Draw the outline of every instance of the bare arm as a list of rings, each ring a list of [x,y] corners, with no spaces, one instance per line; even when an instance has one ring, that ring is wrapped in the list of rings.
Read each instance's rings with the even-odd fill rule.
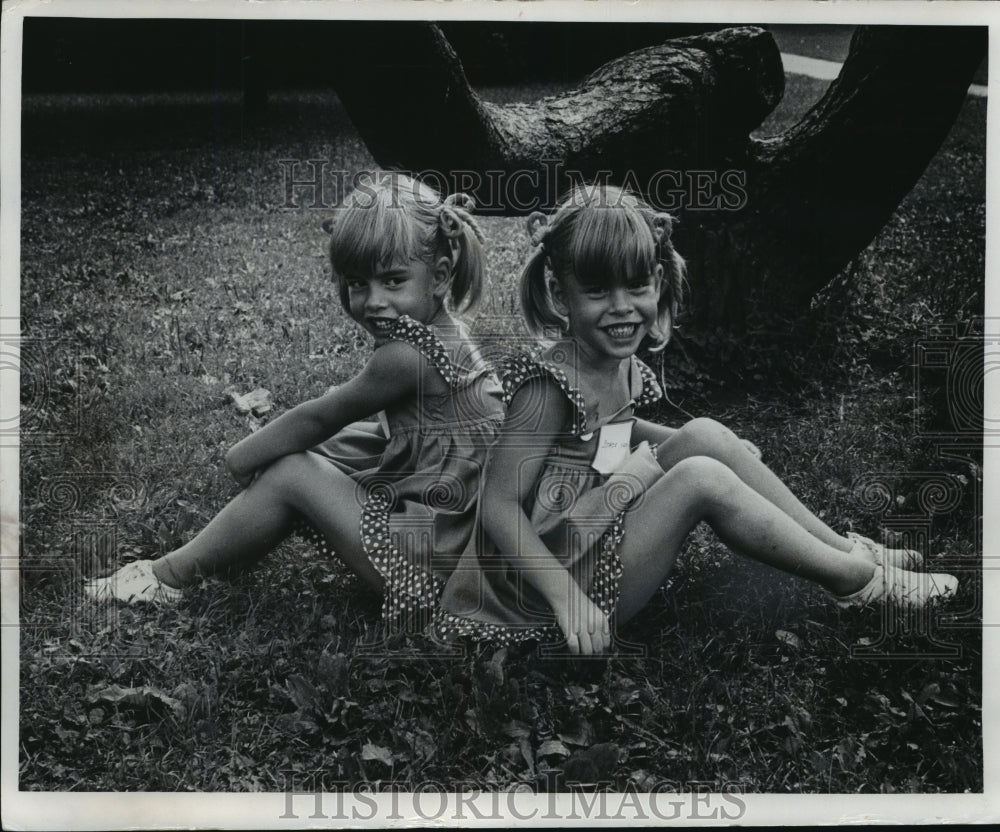
[[[645,440],[653,447],[663,444],[678,434],[679,430],[637,418],[632,434],[634,446]],[[747,450],[757,458],[761,459],[761,452],[757,446],[749,440],[741,439]]]
[[[361,372],[348,382],[322,396],[299,405],[232,447],[226,456],[226,465],[236,480],[242,484],[248,483],[255,472],[280,457],[308,449],[325,440],[349,424],[379,411],[407,396],[414,396],[419,387],[419,378],[423,368],[423,359],[413,347],[403,342],[391,342],[378,348]]]
[[[570,405],[561,392],[548,379],[532,379],[516,392],[510,404],[500,438],[492,450],[482,494],[484,528],[502,553],[548,601],[567,640],[571,652],[588,654],[604,652],[610,647],[610,632],[608,619],[577,584],[568,571],[548,550],[533,528],[522,506],[529,493],[535,488],[546,458],[558,433],[566,423]]]
[[[632,445],[635,446],[639,444],[643,441],[647,441],[653,447],[668,440],[677,433],[677,429],[654,423],[641,419],[636,419],[632,433]]]

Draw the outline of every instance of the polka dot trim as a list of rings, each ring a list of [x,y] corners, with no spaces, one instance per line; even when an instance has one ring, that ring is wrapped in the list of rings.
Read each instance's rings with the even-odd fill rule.
[[[477,640],[494,642],[502,646],[508,646],[534,640],[540,643],[561,643],[566,639],[557,624],[533,627],[515,627],[483,622],[450,613],[439,612],[434,621],[435,632],[444,641],[467,637]],[[602,537],[599,559],[590,586],[587,591],[588,596],[607,616],[612,617],[618,602],[620,591],[620,580],[624,568],[617,551],[624,537],[623,511],[614,520],[611,526]]]
[[[638,358],[633,357],[633,363],[638,368],[642,381],[642,390],[639,396],[636,400],[636,407],[642,407],[648,405],[661,399],[663,396],[662,390],[653,370]]]
[[[574,412],[570,430],[575,436],[587,432],[587,423],[585,401],[579,390],[570,384],[564,371],[549,362],[542,359],[536,355],[520,354],[508,358],[501,362],[499,370],[504,393],[504,403],[508,406],[517,390],[530,379],[548,377],[552,379],[569,400]]]
[[[304,519],[299,519],[293,524],[292,533],[307,542],[313,545],[325,556],[330,557],[334,557],[335,553],[331,544],[323,534],[309,522]]]
[[[389,529],[389,516],[392,506],[387,496],[379,492],[370,496],[362,510],[361,533],[363,547],[370,560],[385,580],[385,595],[383,603],[383,616],[388,623],[401,623],[422,609],[433,608],[444,586],[443,580],[428,570],[419,568],[406,560],[391,540]]]
[[[578,435],[587,433],[587,424],[586,405],[583,397],[579,390],[571,385],[564,371],[550,362],[543,359],[537,354],[518,354],[507,358],[502,361],[499,368],[504,395],[504,403],[508,406],[517,390],[530,379],[548,376],[553,380],[570,401],[574,410],[571,433]],[[653,370],[639,359],[632,356],[633,366],[638,370],[642,384],[640,395],[635,400],[635,406],[640,407],[648,405],[662,398],[662,391]]]
[[[383,617],[389,624],[402,624],[414,613],[435,607],[444,585],[442,579],[405,561],[391,540],[388,530],[389,501],[382,495],[374,495],[362,510],[362,540],[366,553],[386,582],[382,611]],[[324,556],[334,557],[335,553],[331,544],[321,532],[305,519],[299,519],[293,526],[293,533],[316,547]]]
[[[448,613],[439,613],[434,624],[436,634],[441,640],[450,641],[465,637],[481,641],[490,641],[502,646],[510,646],[532,640],[544,643],[555,643],[565,639],[557,626],[523,628],[513,628],[474,620]]]
[[[386,337],[390,340],[399,340],[410,344],[435,366],[446,382],[453,386],[456,382],[456,377],[455,369],[447,351],[431,328],[407,316],[403,315],[396,319],[393,329]]]

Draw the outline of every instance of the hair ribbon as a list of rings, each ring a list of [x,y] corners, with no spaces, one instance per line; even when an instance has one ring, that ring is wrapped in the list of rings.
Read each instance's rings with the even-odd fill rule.
[[[652,219],[652,228],[655,241],[657,245],[670,240],[672,233],[674,219],[670,214],[664,213],[656,213]]]

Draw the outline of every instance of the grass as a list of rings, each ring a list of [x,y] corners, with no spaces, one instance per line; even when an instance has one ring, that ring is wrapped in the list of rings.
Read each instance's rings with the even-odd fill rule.
[[[379,649],[378,603],[341,567],[292,542],[282,546],[259,571],[202,586],[171,610],[93,607],[80,602],[79,579],[129,559],[157,556],[191,537],[236,491],[220,468],[223,452],[257,423],[234,410],[227,392],[269,388],[277,413],[357,372],[368,347],[341,310],[329,283],[320,223],[328,212],[283,207],[280,159],[326,158],[351,171],[374,164],[336,103],[314,94],[277,99],[264,122],[244,123],[236,102],[28,99],[25,105],[22,231],[22,494],[20,788],[27,790],[280,791],[290,777],[403,784],[468,782],[491,788],[545,783],[582,751],[608,742],[617,747],[601,774],[617,789],[698,782],[753,792],[975,792],[983,789],[978,572],[981,458],[917,426],[948,426],[947,389],[938,377],[914,399],[913,348],[932,326],[965,322],[983,310],[985,100],[970,100],[928,172],[879,237],[815,303],[808,328],[793,339],[761,338],[733,356],[725,387],[705,371],[668,379],[672,402],[654,416],[675,425],[692,415],[713,415],[761,446],[766,461],[833,527],[876,534],[880,524],[927,531],[935,562],[961,572],[964,586],[945,619],[882,620],[878,611],[837,611],[805,583],[737,558],[701,529],[692,537],[670,588],[662,590],[622,637],[646,647],[643,655],[587,663],[481,646],[458,659],[429,653],[417,637],[401,637]],[[485,314],[514,313],[513,280],[527,247],[520,220],[486,219],[492,273]],[[793,78],[776,123],[794,118],[819,92],[816,82]],[[888,511],[872,508],[858,480],[875,474],[893,491]],[[955,496],[926,517],[928,482]],[[498,101],[536,92],[496,90]]]

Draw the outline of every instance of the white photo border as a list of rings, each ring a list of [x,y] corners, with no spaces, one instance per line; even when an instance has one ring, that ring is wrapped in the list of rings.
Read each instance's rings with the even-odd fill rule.
[[[24,0],[4,3],[0,43],[0,143],[0,322],[16,333],[20,314],[20,137],[22,24],[25,17],[122,17],[267,19],[399,19],[541,21],[569,20],[702,22],[824,24],[956,24],[989,26],[991,56],[1000,44],[1000,9],[990,2],[910,2],[815,3],[804,0],[729,0],[707,4],[696,0],[645,0],[633,3],[551,0],[501,3],[476,0],[448,3],[417,3],[410,0],[271,2],[230,0]],[[18,583],[17,579],[19,454],[16,446],[0,448],[0,558],[2,562],[2,781],[3,824],[6,828],[113,829],[168,828],[305,828],[335,826],[505,826],[510,824],[548,826],[589,826],[594,823],[570,804],[571,795],[512,793],[495,798],[487,793],[476,800],[477,811],[453,798],[444,813],[435,818],[405,795],[378,795],[358,804],[358,812],[340,817],[328,806],[319,814],[305,801],[288,811],[285,794],[87,793],[18,792]],[[672,795],[683,807],[675,819],[666,797],[642,796],[612,817],[616,823],[707,825],[757,825],[962,822],[984,822],[1000,820],[1000,787],[997,763],[1000,723],[996,682],[1000,675],[1000,575],[984,568],[983,681],[984,792],[980,794],[854,795],[742,795],[743,807],[716,797],[709,803],[690,795]],[[987,143],[986,319],[995,329],[1000,311],[996,217],[998,190],[996,63],[990,61]],[[984,447],[984,506],[1000,506],[999,444]],[[16,371],[0,374],[0,418],[17,418],[19,378]],[[987,511],[983,519],[984,557],[1000,556],[1000,514]],[[996,373],[985,373],[985,413],[995,413],[1000,400]]]

